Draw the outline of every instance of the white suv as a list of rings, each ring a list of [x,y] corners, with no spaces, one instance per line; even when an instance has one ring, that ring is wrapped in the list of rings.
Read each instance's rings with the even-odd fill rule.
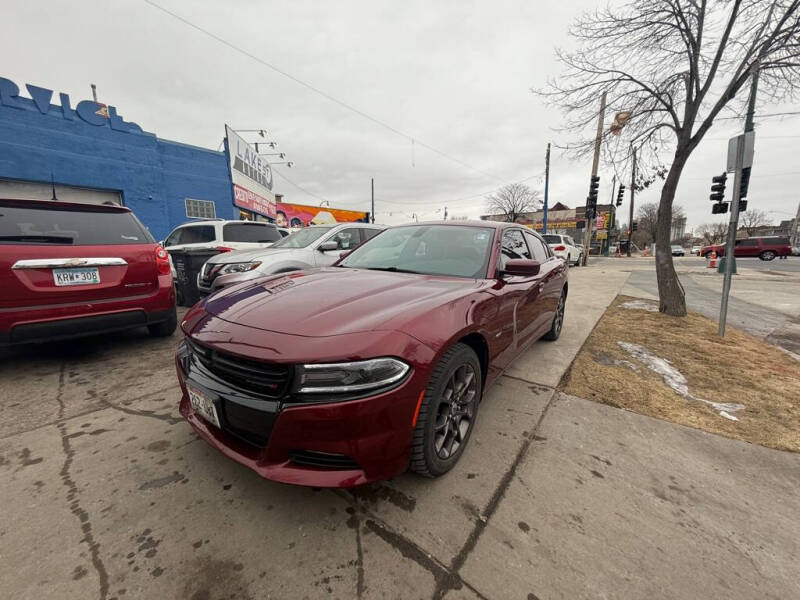
[[[188,248],[211,247],[218,248],[220,252],[266,248],[283,238],[282,234],[274,224],[258,221],[229,220],[215,219],[189,222],[179,226],[172,231],[161,244],[169,251]],[[170,257],[173,279],[177,277]]]
[[[542,236],[555,255],[565,260],[569,266],[571,264],[576,266],[580,264],[583,256],[583,249],[575,244],[574,239],[567,235],[555,234],[544,234]]]

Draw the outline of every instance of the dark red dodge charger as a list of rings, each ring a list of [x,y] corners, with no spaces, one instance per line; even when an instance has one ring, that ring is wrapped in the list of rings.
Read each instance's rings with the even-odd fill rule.
[[[180,412],[206,441],[226,455],[271,480],[320,487],[349,487],[395,476],[407,468],[427,476],[443,475],[457,462],[468,442],[484,392],[521,352],[542,336],[553,341],[560,335],[567,292],[567,267],[532,230],[515,224],[484,222],[411,224],[387,229],[328,268],[274,275],[221,290],[189,310],[181,326],[186,336],[175,357],[182,393]]]

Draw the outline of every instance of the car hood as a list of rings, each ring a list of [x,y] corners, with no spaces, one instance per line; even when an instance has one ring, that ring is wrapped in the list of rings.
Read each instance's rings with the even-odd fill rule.
[[[207,262],[211,264],[228,264],[236,262],[250,262],[267,258],[273,258],[298,251],[294,248],[270,247],[247,250],[238,250],[218,254],[210,258]]]
[[[208,298],[204,307],[206,311],[226,321],[263,330],[313,337],[337,335],[381,329],[394,319],[392,327],[402,330],[402,324],[420,314],[443,306],[483,287],[486,283],[480,280],[397,273],[333,267],[308,271],[298,271],[266,278],[224,289]]]

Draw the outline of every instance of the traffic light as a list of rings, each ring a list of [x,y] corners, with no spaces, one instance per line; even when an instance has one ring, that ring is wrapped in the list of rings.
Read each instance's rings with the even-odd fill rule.
[[[590,183],[589,194],[587,200],[587,206],[596,206],[598,198],[598,192],[600,177],[595,175],[591,177]]]
[[[712,214],[723,214],[727,213],[728,209],[728,204],[724,202],[719,202],[712,205]]]
[[[638,229],[638,223],[637,221],[633,221],[631,227],[632,231],[637,231]]]
[[[740,187],[740,195],[739,193],[740,200],[747,197],[751,172],[751,167],[746,167],[742,169]],[[741,208],[741,202],[740,205],[740,210],[745,210]]]
[[[710,199],[717,202],[723,202],[726,187],[727,173],[720,174],[722,175],[712,177],[712,182]]]
[[[623,198],[626,187],[625,185],[620,185],[618,191],[617,197],[616,204],[617,207],[621,206],[623,202]]]

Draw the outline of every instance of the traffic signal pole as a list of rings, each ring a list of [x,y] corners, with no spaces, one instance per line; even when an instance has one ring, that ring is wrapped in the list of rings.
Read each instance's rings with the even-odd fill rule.
[[[730,209],[731,213],[724,257],[725,261],[725,267],[718,333],[720,337],[724,337],[726,326],[728,303],[735,256],[735,242],[738,225],[740,195],[742,191],[741,186],[744,168],[750,169],[751,165],[744,167],[745,151],[745,136],[740,136],[736,148],[735,177]],[[757,63],[753,71],[748,110],[745,123],[745,134],[753,130],[755,103],[759,73],[759,67]]]
[[[601,96],[601,101],[598,120],[591,176],[593,181],[597,174],[598,169],[603,130],[604,117],[607,93],[604,91]],[[588,258],[591,248],[591,241],[593,225],[596,213],[590,215],[589,202],[587,199],[587,212],[585,221],[586,223],[584,237],[584,246],[585,250],[583,260],[583,266],[588,266]]]
[[[628,227],[629,233],[628,238],[627,257],[631,256],[634,210],[635,185],[636,169],[636,151],[631,141],[632,163],[630,194],[629,219]]]

